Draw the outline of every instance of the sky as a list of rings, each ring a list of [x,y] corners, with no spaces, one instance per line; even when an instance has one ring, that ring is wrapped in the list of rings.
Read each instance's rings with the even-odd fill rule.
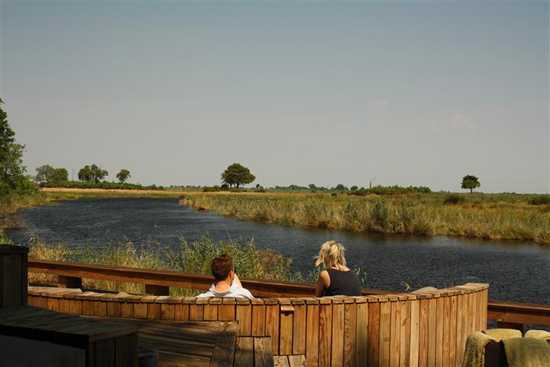
[[[484,192],[550,192],[549,2],[428,2],[371,2],[137,1],[48,1],[0,0],[0,95],[18,141],[26,145],[24,160],[30,174],[43,163],[66,168],[74,178],[82,165],[95,163],[107,169],[112,180],[120,168],[130,169],[133,183],[172,185],[220,185],[220,174],[230,164],[237,161],[250,168],[260,185],[369,185],[424,185],[436,190],[460,191],[461,178],[468,173],[479,177]]]

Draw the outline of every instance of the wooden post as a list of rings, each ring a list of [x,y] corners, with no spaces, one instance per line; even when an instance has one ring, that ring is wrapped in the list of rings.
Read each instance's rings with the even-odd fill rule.
[[[167,286],[163,286],[147,284],[145,286],[145,293],[149,295],[162,296],[168,296],[169,294],[169,287]]]
[[[28,248],[19,246],[4,245],[0,245],[0,307],[27,305],[27,290],[28,286],[27,277],[27,261]]]

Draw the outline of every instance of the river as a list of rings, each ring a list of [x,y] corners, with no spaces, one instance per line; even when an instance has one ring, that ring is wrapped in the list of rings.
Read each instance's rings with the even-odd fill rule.
[[[220,216],[207,212],[199,212],[187,207],[180,206],[176,199],[143,199],[125,198],[120,199],[89,199],[63,202],[53,205],[24,209],[20,213],[26,228],[8,232],[10,237],[15,243],[26,244],[31,237],[37,237],[47,243],[63,243],[76,246],[81,245],[101,246],[107,243],[119,243],[129,240],[139,245],[152,242],[174,247],[181,239],[191,241],[207,235],[216,240],[228,239],[246,241],[253,239],[258,248],[271,248],[293,259],[294,270],[306,272],[311,269],[313,258],[324,241],[335,238],[346,246],[348,263],[352,267],[359,267],[366,275],[368,287],[402,291],[407,283],[414,289],[425,286],[443,287],[468,282],[490,282],[490,298],[523,302],[550,304],[550,249],[531,243],[474,240],[446,237],[407,237],[361,234],[315,229],[302,229],[244,221]]]

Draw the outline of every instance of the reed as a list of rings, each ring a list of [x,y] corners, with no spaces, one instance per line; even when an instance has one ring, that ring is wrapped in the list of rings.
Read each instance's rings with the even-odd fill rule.
[[[294,226],[323,228],[361,232],[374,232],[419,235],[443,235],[496,240],[515,240],[532,241],[545,245],[550,245],[550,205],[532,205],[534,195],[504,194],[451,194],[441,193],[393,195],[373,195],[361,196],[349,195],[290,193],[283,194],[223,193],[188,193],[179,202],[184,205],[242,219]]]
[[[234,259],[236,270],[241,278],[287,281],[300,281],[304,278],[291,270],[291,260],[271,250],[257,249],[253,242],[215,241],[206,236],[199,240],[190,242],[183,240],[176,246],[163,246],[157,243],[152,243],[138,246],[131,242],[104,245],[100,247],[96,246],[85,246],[75,247],[64,244],[47,244],[39,240],[32,241],[29,245],[29,257],[35,259],[74,262],[92,264],[187,272],[202,274],[210,274],[210,263],[213,258],[224,253],[231,255]],[[83,279],[83,287],[90,289],[98,289],[112,291],[122,291],[130,293],[144,293],[144,288],[142,284],[122,283],[107,281],[89,280]],[[56,282],[56,276],[30,273],[29,281],[36,284],[52,284]],[[187,290],[171,289],[172,295],[192,295],[197,292]]]

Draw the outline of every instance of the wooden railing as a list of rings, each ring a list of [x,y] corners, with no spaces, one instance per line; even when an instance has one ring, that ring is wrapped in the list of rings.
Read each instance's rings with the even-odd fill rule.
[[[177,272],[130,268],[82,264],[37,260],[30,260],[28,264],[28,272],[45,273],[52,275],[59,275],[59,285],[70,288],[81,288],[83,278],[98,280],[106,280],[144,284],[146,293],[154,295],[169,295],[169,287],[202,290],[208,289],[213,280],[211,276]],[[497,322],[499,326],[521,328],[525,325],[543,325],[550,326],[550,305],[523,304],[517,303],[494,301],[490,300],[488,306],[488,319]],[[315,295],[315,285],[309,284],[251,280],[242,280],[243,285],[258,297],[305,297]],[[372,289],[362,289],[363,295],[374,295],[391,293],[387,291]]]

